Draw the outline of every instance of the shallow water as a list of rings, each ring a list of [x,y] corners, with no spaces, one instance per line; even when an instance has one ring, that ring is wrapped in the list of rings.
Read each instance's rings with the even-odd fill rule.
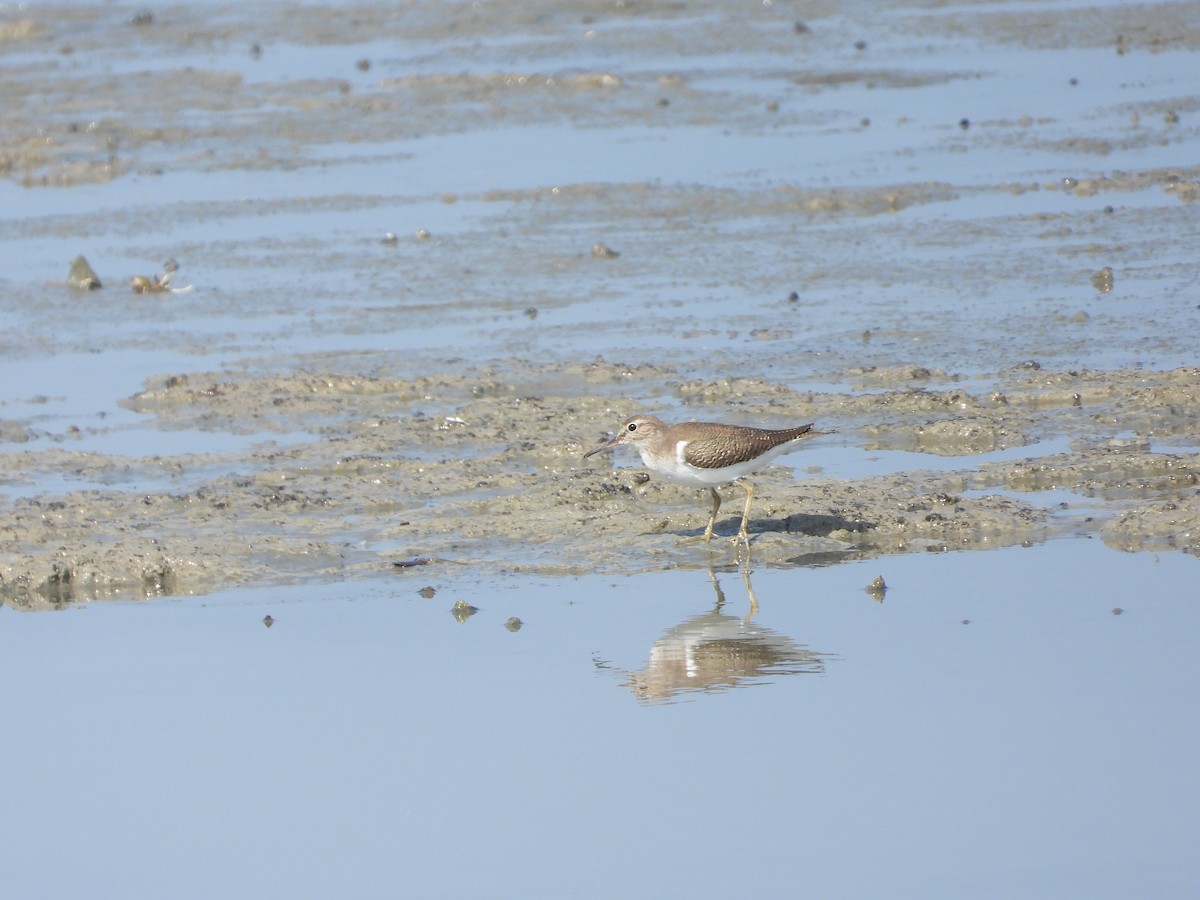
[[[0,7],[0,540],[0,659],[11,764],[0,779],[7,841],[0,863],[13,896],[731,895],[805,888],[830,896],[1189,896],[1196,865],[1195,569],[1200,543],[1200,294],[1193,264],[1200,231],[1196,67],[1200,13],[1189,3],[751,4],[522,3],[358,4],[180,3],[132,25],[138,6],[90,2]],[[749,585],[727,546],[677,547],[705,521],[695,493],[644,481],[632,455],[584,462],[581,454],[633,412],[835,430],[757,476]],[[127,279],[156,274],[173,257],[189,293],[134,295]],[[62,283],[76,255],[86,255],[105,287],[85,294]],[[461,625],[449,609],[461,597],[480,609]],[[863,589],[880,573],[890,588],[881,604]]]
[[[749,622],[746,586],[734,571],[716,574],[724,605],[705,570],[554,580],[514,577],[484,582],[428,566],[374,580],[224,591],[200,598],[99,605],[39,616],[0,611],[0,652],[8,669],[29,674],[0,704],[10,732],[4,815],[27,834],[49,835],[72,823],[63,840],[10,841],[2,855],[12,896],[92,895],[98,883],[145,895],[210,896],[558,895],[716,895],[775,891],[800,882],[818,894],[842,896],[1186,896],[1197,872],[1193,846],[1200,786],[1193,763],[1200,710],[1187,686],[1200,676],[1192,639],[1200,622],[1194,596],[1176,588],[1195,566],[1186,556],[1118,555],[1095,540],[1076,540],[988,553],[927,554],[814,568],[757,570],[750,579],[760,610]],[[890,587],[881,604],[862,590],[880,572]],[[449,612],[460,597],[480,608],[462,625]],[[501,626],[512,615],[526,623],[515,633]],[[431,600],[416,593],[425,583],[439,587]]]

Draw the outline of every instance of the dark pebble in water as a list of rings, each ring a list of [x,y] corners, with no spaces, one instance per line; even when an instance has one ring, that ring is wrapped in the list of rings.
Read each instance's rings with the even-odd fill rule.
[[[458,622],[465,623],[468,619],[479,611],[478,608],[468,603],[464,599],[459,599],[451,609],[451,613]]]
[[[876,576],[864,589],[873,599],[882,602],[888,589],[883,576]]]
[[[264,617],[262,621],[265,626],[269,628],[273,625],[275,621],[272,616],[268,614]]]

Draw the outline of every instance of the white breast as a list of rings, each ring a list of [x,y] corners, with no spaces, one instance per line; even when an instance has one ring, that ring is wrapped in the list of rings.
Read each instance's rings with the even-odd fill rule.
[[[728,483],[765,466],[781,454],[797,448],[799,441],[790,441],[769,450],[757,458],[719,469],[708,469],[692,466],[684,461],[684,454],[688,441],[680,441],[676,448],[674,467],[666,467],[658,464],[638,447],[644,465],[653,472],[672,482],[693,486],[708,486]]]

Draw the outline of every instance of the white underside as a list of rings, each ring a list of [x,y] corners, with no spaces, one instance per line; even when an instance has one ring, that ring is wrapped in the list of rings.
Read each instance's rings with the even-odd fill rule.
[[[718,469],[708,469],[692,466],[684,462],[684,454],[688,441],[681,442],[677,445],[676,454],[678,470],[657,466],[646,454],[641,447],[637,448],[644,464],[648,469],[669,481],[692,486],[712,486],[731,482],[763,467],[779,456],[792,450],[798,449],[801,440],[797,439],[770,449],[755,459]]]

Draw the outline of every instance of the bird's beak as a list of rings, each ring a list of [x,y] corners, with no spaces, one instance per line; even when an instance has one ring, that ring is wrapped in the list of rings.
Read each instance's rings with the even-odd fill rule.
[[[596,447],[584,454],[583,458],[586,459],[600,452],[616,447],[621,441],[622,434],[619,434],[609,441]]]

